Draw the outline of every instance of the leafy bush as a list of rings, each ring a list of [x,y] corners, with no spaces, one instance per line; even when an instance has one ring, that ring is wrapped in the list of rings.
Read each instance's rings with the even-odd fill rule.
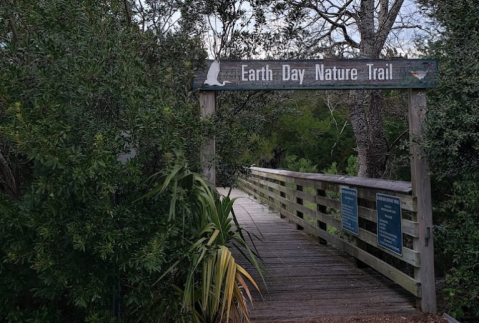
[[[471,0],[448,1],[444,0],[431,1],[421,0],[428,8],[432,18],[442,27],[440,36],[436,42],[430,42],[426,54],[439,59],[440,74],[438,82],[439,90],[430,93],[426,129],[426,136],[423,147],[437,182],[433,194],[437,206],[434,210],[434,216],[439,229],[436,260],[446,275],[446,288],[449,292],[447,307],[458,318],[469,315],[479,316],[479,280],[477,275],[479,259],[479,238],[477,233],[479,228],[479,188],[477,184],[479,177],[479,84],[477,76],[479,72],[478,55],[479,51],[478,22],[479,9],[476,2]]]
[[[294,155],[287,155],[285,159],[285,163],[288,170],[299,172],[312,173],[317,173],[317,166],[312,164],[310,160],[303,158],[298,159],[298,157]]]
[[[200,236],[196,229],[170,218],[170,194],[133,202],[160,183],[147,181],[156,172],[171,168],[179,159],[171,150],[179,146],[185,151],[193,169],[199,169],[199,150],[204,139],[203,125],[199,120],[199,105],[188,90],[191,77],[191,59],[204,57],[197,40],[181,33],[160,35],[129,24],[124,9],[103,1],[25,1],[0,3],[0,25],[0,208],[1,251],[0,272],[0,322],[112,322],[121,314],[121,321],[166,322],[178,319],[183,298],[170,284],[181,286],[189,270],[180,263],[168,283],[153,283],[179,260],[192,258],[190,238]],[[125,163],[118,162],[118,157],[129,152],[134,147],[138,155]]]
[[[233,208],[234,200],[230,199],[229,195],[221,198],[216,190],[212,188],[197,174],[190,172],[185,164],[178,163],[166,177],[164,184],[150,191],[147,196],[163,193],[170,185],[171,202],[169,214],[170,220],[181,220],[184,227],[187,223],[189,228],[195,235],[183,237],[191,244],[188,254],[176,261],[156,282],[164,281],[178,291],[182,298],[181,306],[176,310],[183,315],[178,321],[184,322],[203,323],[228,322],[231,317],[237,322],[249,319],[247,299],[252,300],[246,279],[258,290],[257,284],[245,269],[237,263],[228,246],[233,246],[251,262],[262,275],[262,266],[258,263],[257,254],[247,246],[242,229],[237,220]],[[186,271],[186,275],[178,285],[175,279],[180,263]]]
[[[449,198],[442,202],[436,210],[444,219],[437,231],[437,250],[438,258],[446,268],[447,311],[456,317],[472,316],[479,317],[479,278],[478,273],[479,267],[479,177],[476,176],[467,181],[455,182],[452,186]]]
[[[352,176],[357,176],[358,174],[359,166],[358,157],[351,155],[348,159],[348,166],[346,167],[346,171],[347,175]]]

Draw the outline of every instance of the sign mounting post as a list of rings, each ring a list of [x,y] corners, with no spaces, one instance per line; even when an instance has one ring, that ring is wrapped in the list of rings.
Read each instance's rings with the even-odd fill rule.
[[[208,182],[214,186],[216,185],[216,171],[214,163],[215,151],[215,139],[213,136],[202,148],[201,161],[203,169],[203,174],[205,178]],[[216,92],[212,91],[201,91],[199,100],[200,102],[202,119],[208,117],[214,114],[215,110],[216,102]]]
[[[418,140],[420,140],[422,135],[422,126],[425,120],[426,114],[426,91],[423,89],[411,89],[409,92],[409,122],[411,146],[411,178],[413,195],[417,196],[417,212],[413,220],[419,223],[419,237],[413,241],[414,245],[414,249],[419,250],[421,257],[421,267],[415,269],[415,278],[421,281],[421,298],[417,300],[417,305],[423,312],[430,313],[437,313],[436,302],[435,281],[434,262],[434,249],[432,211],[431,190],[429,171],[427,164],[422,154]]]

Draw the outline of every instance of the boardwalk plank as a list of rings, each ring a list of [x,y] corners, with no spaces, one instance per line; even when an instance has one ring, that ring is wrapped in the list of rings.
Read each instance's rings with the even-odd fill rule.
[[[329,245],[321,245],[313,238],[301,231],[296,230],[296,226],[284,219],[280,218],[278,213],[270,211],[266,206],[258,204],[253,198],[238,190],[232,190],[232,197],[238,197],[234,207],[235,213],[241,225],[249,231],[262,237],[262,241],[255,241],[256,246],[266,265],[267,269],[265,276],[267,287],[262,289],[262,297],[258,292],[253,292],[254,302],[250,313],[253,323],[273,321],[304,321],[327,317],[349,317],[391,315],[411,316],[420,313],[413,307],[414,299],[395,284],[371,269],[357,269],[350,257]],[[248,263],[237,255],[237,261],[251,272],[258,283],[262,286],[260,275]],[[228,191],[219,189],[224,194]]]

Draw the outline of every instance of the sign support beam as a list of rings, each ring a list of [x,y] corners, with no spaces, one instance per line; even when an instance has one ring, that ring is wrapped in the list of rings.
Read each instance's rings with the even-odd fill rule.
[[[415,278],[421,282],[421,298],[417,300],[417,306],[422,312],[435,314],[437,310],[436,305],[435,275],[434,268],[434,249],[432,211],[431,190],[429,171],[426,161],[423,155],[419,144],[422,134],[422,128],[426,115],[426,91],[423,89],[409,89],[409,122],[411,146],[411,178],[413,195],[417,197],[417,213],[415,221],[419,222],[419,237],[414,240],[414,249],[419,250],[421,263],[419,268],[415,269]]]
[[[203,176],[211,185],[216,186],[216,171],[214,163],[215,151],[215,139],[213,136],[202,148],[201,158],[201,162],[203,170]],[[214,114],[216,105],[216,92],[212,91],[201,91],[199,99],[201,108],[201,114],[202,118],[207,118]]]

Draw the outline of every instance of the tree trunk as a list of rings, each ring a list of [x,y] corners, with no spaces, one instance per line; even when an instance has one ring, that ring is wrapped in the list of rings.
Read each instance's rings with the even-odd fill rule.
[[[381,90],[354,90],[350,92],[349,102],[349,106],[351,121],[357,145],[359,170],[358,176],[365,177],[382,178],[386,168],[387,146],[384,134],[383,113],[384,101]],[[360,58],[378,59],[386,38],[391,28],[395,18],[402,3],[402,0],[397,0],[390,12],[385,2],[381,2],[381,6],[379,15],[380,19],[380,27],[375,31],[374,14],[375,7],[374,0],[362,0],[358,14],[360,18],[358,22],[359,31],[361,35],[360,52]]]
[[[359,170],[358,176],[365,177],[381,178],[385,171],[386,165],[385,161],[388,153],[386,141],[384,135],[384,127],[382,113],[384,102],[381,90],[354,90],[350,92],[349,103],[350,117],[357,145]]]
[[[388,149],[384,133],[383,113],[384,103],[383,93],[382,90],[373,90],[369,92],[370,97],[368,121],[369,121],[369,138],[368,161],[370,164],[367,168],[368,170],[367,175],[368,177],[379,178],[383,177],[386,168],[386,164]]]

